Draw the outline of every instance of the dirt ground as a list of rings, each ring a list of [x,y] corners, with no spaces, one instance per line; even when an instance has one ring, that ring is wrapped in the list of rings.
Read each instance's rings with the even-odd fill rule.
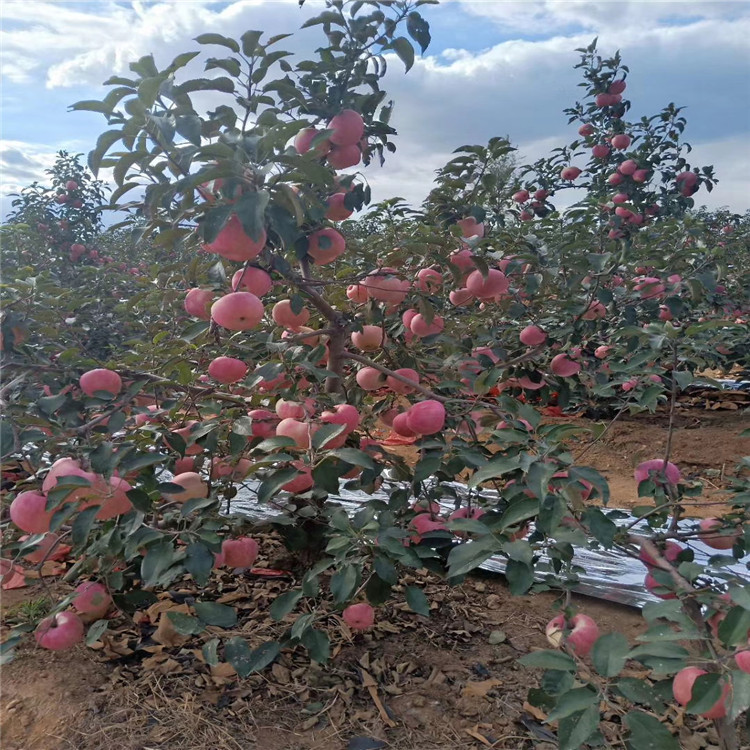
[[[326,622],[334,657],[325,668],[310,663],[304,651],[284,652],[273,668],[239,681],[227,664],[212,668],[203,661],[200,650],[203,634],[185,643],[162,638],[148,621],[114,620],[104,643],[93,649],[81,646],[64,653],[43,652],[28,644],[20,648],[15,660],[1,669],[0,734],[4,750],[292,750],[444,750],[489,748],[552,750],[557,746],[550,729],[524,700],[540,675],[517,664],[515,659],[533,649],[546,647],[543,626],[554,614],[555,596],[511,597],[502,579],[479,575],[452,589],[433,578],[418,576],[410,582],[422,586],[432,604],[431,618],[420,617],[399,602],[381,608],[373,631],[355,636],[332,614]],[[712,503],[722,501],[726,483],[740,457],[750,455],[750,439],[737,436],[750,425],[750,418],[739,411],[687,411],[678,415],[672,457],[686,477],[703,481],[707,491],[688,512],[697,516],[712,515]],[[667,432],[666,416],[622,417],[592,447],[584,440],[570,446],[575,455],[587,450],[582,462],[599,469],[611,483],[613,507],[630,507],[639,503],[632,471],[637,462],[663,455]],[[290,581],[226,575],[216,585],[243,613],[241,634],[254,645],[280,634],[285,626],[270,620],[267,604],[294,584]],[[643,625],[638,611],[579,596],[575,603],[598,622],[602,633],[620,629],[632,642]],[[5,618],[18,618],[45,595],[38,585],[2,593],[2,610]],[[682,726],[682,715],[669,708],[672,725],[680,727],[680,740],[697,749],[716,747],[712,728],[705,724]],[[162,606],[176,606],[168,596]],[[610,722],[616,735],[617,716]],[[215,627],[214,634],[229,635]]]
[[[675,426],[670,460],[680,467],[684,478],[701,481],[704,486],[704,494],[686,509],[686,516],[707,517],[717,514],[715,503],[724,501],[728,477],[734,476],[739,461],[750,454],[750,437],[739,438],[741,432],[750,427],[750,413],[735,411],[685,411],[676,415]],[[630,508],[645,502],[637,496],[637,484],[633,476],[634,466],[643,461],[664,456],[668,433],[668,418],[666,414],[624,416],[614,423],[606,435],[583,455],[587,445],[585,439],[573,448],[574,456],[581,455],[581,463],[590,465],[601,472],[608,481],[611,493],[610,506],[620,508]]]
[[[212,669],[196,658],[196,646],[168,649],[124,631],[115,639],[127,654],[118,657],[81,646],[69,652],[49,653],[26,646],[3,671],[0,727],[5,750],[107,749],[144,750],[152,748],[294,750],[345,750],[353,737],[380,738],[391,748],[420,750],[486,747],[472,732],[500,748],[530,748],[536,731],[544,734],[544,725],[523,707],[527,690],[535,684],[536,672],[516,665],[516,658],[532,649],[547,647],[542,629],[553,613],[553,595],[511,597],[500,579],[479,577],[451,590],[439,582],[427,582],[424,589],[434,608],[429,620],[399,605],[385,608],[372,632],[356,636],[332,617],[327,628],[337,654],[328,667],[312,666],[303,652],[285,653],[270,671],[239,681],[227,668]],[[581,597],[576,603],[599,622],[602,632],[620,629],[632,640],[642,624],[638,612]],[[250,600],[261,602],[278,584],[248,580],[240,583]],[[7,598],[21,600],[39,592],[25,590]],[[260,615],[256,635],[272,626]]]

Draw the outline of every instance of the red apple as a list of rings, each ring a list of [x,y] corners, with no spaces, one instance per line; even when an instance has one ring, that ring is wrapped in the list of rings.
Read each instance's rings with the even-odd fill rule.
[[[352,210],[346,207],[345,202],[346,194],[342,192],[330,195],[326,202],[327,209],[325,218],[331,221],[342,221],[347,219],[353,214]]]
[[[520,333],[519,336],[521,343],[527,346],[534,347],[542,345],[547,340],[547,334],[542,329],[535,325],[526,326]]]
[[[297,448],[307,450],[310,446],[311,433],[314,432],[312,425],[292,418],[287,418],[280,421],[276,427],[275,435],[289,437],[294,441]]]
[[[567,354],[561,353],[552,358],[550,365],[552,372],[561,377],[570,377],[576,375],[581,369],[581,365],[578,363],[573,361]]]
[[[113,396],[118,394],[122,388],[122,381],[119,375],[114,371],[104,368],[100,368],[88,371],[81,376],[79,381],[81,388],[86,395],[93,396],[98,392],[105,392]]]
[[[198,288],[192,288],[187,293],[184,303],[184,307],[187,313],[202,320],[209,320],[211,316],[210,310],[213,302],[214,293],[210,290],[206,290]]]
[[[229,260],[244,262],[254,259],[260,254],[264,247],[267,239],[265,229],[261,230],[260,236],[255,240],[246,234],[237,214],[233,214],[212,243],[205,244],[205,249],[209,252],[215,253]]]
[[[581,169],[573,166],[569,166],[562,169],[560,175],[562,179],[571,181],[577,179],[581,173]]]
[[[426,318],[421,314],[416,314],[412,319],[409,325],[411,332],[416,336],[422,338],[440,333],[444,328],[444,322],[442,317],[438,315],[433,316],[432,322],[428,323]]]
[[[489,269],[485,277],[481,271],[477,270],[470,273],[466,280],[466,289],[475,296],[481,299],[491,299],[498,295],[507,293],[509,287],[509,283],[507,278],[503,272],[496,269]]]
[[[351,333],[351,340],[354,346],[363,351],[374,351],[382,347],[384,339],[383,329],[379,326],[371,325],[364,325],[361,332],[356,331]]]
[[[264,314],[264,306],[258,297],[248,292],[234,292],[223,296],[213,303],[211,310],[211,317],[217,324],[229,330],[239,331],[251,329],[260,323]]]
[[[247,375],[248,367],[243,361],[230,357],[222,356],[214,359],[208,366],[208,374],[213,378],[224,384],[231,384],[243,379]]]
[[[262,297],[270,291],[273,285],[270,275],[265,271],[256,267],[251,266],[238,270],[233,276],[231,282],[231,287],[233,292],[239,291],[248,292],[258,297]]]
[[[554,646],[559,648],[563,643],[568,644],[573,652],[581,658],[587,656],[599,636],[599,629],[595,621],[586,614],[577,614],[567,622],[565,616],[561,614],[550,620],[545,629],[545,633],[549,642]]]
[[[407,418],[406,422],[409,429],[419,435],[429,435],[438,433],[443,429],[445,422],[445,409],[443,404],[433,399],[428,399],[412,406],[407,413]]]
[[[611,138],[612,147],[618,150],[622,150],[627,149],[631,142],[630,136],[623,134],[618,134]]]
[[[709,673],[704,670],[697,667],[686,667],[677,673],[673,680],[673,694],[677,702],[681,705],[686,706],[692,698],[693,686],[698,677]],[[727,708],[727,701],[730,691],[729,684],[725,682],[722,690],[722,694],[718,701],[709,709],[700,715],[705,718],[716,719],[726,716]]]
[[[741,532],[736,527],[732,528],[727,528],[723,521],[717,518],[705,518],[700,521],[699,526],[700,530],[699,537],[704,544],[714,549],[723,550],[732,549],[741,536]]]
[[[343,610],[342,617],[344,621],[352,630],[359,631],[364,631],[370,629],[374,623],[374,609],[369,603],[358,603],[350,605]]]
[[[344,238],[339,232],[332,228],[328,227],[314,232],[308,236],[308,247],[307,252],[315,261],[317,265],[324,265],[332,262],[342,255],[346,249],[346,243]]]
[[[35,638],[38,645],[49,650],[66,650],[83,640],[84,632],[84,625],[80,618],[73,612],[65,611],[41,620],[35,632]]]
[[[200,475],[194,472],[185,472],[174,477],[170,482],[183,488],[181,491],[171,492],[163,492],[169,500],[182,503],[195,498],[204,498],[208,496],[208,486],[202,479]]]
[[[326,128],[334,131],[330,136],[330,142],[338,146],[351,146],[359,143],[364,134],[365,127],[363,117],[357,112],[350,109],[345,109],[331,119]]]
[[[297,330],[307,323],[310,317],[310,313],[308,309],[304,307],[297,313],[293,312],[291,300],[281,300],[275,304],[272,310],[272,318],[276,324],[291,330]]]
[[[103,584],[92,581],[86,581],[78,586],[76,590],[78,593],[71,603],[74,608],[79,612],[90,616],[95,619],[101,619],[106,614],[112,603],[112,598]]]
[[[367,302],[368,298],[368,289],[360,284],[354,284],[347,287],[346,296],[353,302],[360,304]]]
[[[667,483],[675,485],[679,483],[681,479],[681,474],[679,468],[673,463],[667,461],[666,468],[662,459],[653,459],[641,463],[637,466],[634,472],[634,479],[639,483],[644,481],[649,478],[657,484],[663,484],[665,477]]]
[[[314,128],[305,128],[298,133],[294,140],[294,146],[299,154],[304,154],[310,151],[312,145],[312,141],[322,132]],[[329,139],[325,139],[315,147],[315,154],[321,157],[325,156],[331,149],[331,145]]]
[[[257,557],[259,549],[258,544],[255,540],[249,537],[241,537],[237,539],[226,539],[222,544],[222,553],[225,564],[231,568],[251,568]]]
[[[43,533],[49,531],[51,520],[57,508],[49,511],[45,510],[47,500],[46,495],[33,491],[25,491],[15,497],[10,506],[9,513],[12,522],[19,528],[31,534]]]
[[[328,163],[333,168],[339,170],[355,166],[361,161],[362,156],[362,152],[358,144],[344,146],[333,146],[327,156]]]

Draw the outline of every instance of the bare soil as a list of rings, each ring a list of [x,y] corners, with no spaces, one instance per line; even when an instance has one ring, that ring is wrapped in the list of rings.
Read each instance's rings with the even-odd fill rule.
[[[517,665],[519,655],[547,646],[542,630],[555,611],[554,595],[511,597],[502,579],[479,575],[452,589],[433,578],[420,575],[401,583],[421,585],[433,605],[430,619],[414,614],[400,601],[380,609],[373,631],[355,635],[333,614],[324,622],[334,650],[331,662],[323,667],[310,662],[304,651],[284,652],[270,670],[240,680],[226,664],[211,668],[202,660],[201,641],[227,632],[217,628],[184,642],[156,628],[160,614],[179,603],[180,596],[164,598],[148,617],[113,619],[108,636],[93,649],[81,646],[64,653],[43,652],[30,644],[20,647],[15,660],[1,669],[0,730],[3,750],[226,750],[344,750],[358,747],[356,738],[373,738],[397,750],[555,749],[554,726],[543,724],[544,715],[525,703],[527,691],[536,685],[540,674]],[[678,414],[671,455],[687,477],[703,480],[707,491],[688,512],[695,516],[713,515],[739,458],[750,454],[750,439],[737,436],[750,425],[748,416],[737,410],[691,410]],[[639,503],[632,471],[637,462],[663,455],[667,433],[666,416],[620,417],[593,446],[582,440],[570,446],[575,455],[586,449],[583,461],[601,471],[611,483],[613,507],[631,507]],[[295,582],[225,574],[210,587],[242,611],[240,634],[255,645],[280,635],[286,625],[270,621],[267,605]],[[620,630],[632,641],[643,627],[639,612],[615,604],[578,597],[575,605],[598,621],[602,633]],[[682,747],[711,750],[717,739],[708,723],[685,723],[682,712],[670,707],[665,717],[679,733]],[[2,593],[2,615],[12,618],[46,594],[39,585]],[[619,717],[614,709],[603,727],[613,747],[619,746]],[[278,549],[273,542],[262,545],[267,558],[259,564],[272,566]]]

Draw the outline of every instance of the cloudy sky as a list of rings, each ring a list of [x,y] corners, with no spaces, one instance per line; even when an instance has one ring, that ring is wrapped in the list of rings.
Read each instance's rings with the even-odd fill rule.
[[[445,0],[438,6],[424,6],[422,11],[432,26],[433,43],[407,76],[399,62],[391,65],[384,86],[397,103],[392,122],[399,132],[399,153],[382,168],[373,164],[366,172],[377,200],[399,195],[417,203],[427,194],[435,169],[449,159],[451,151],[462,144],[483,143],[495,135],[508,136],[519,149],[521,163],[539,158],[573,138],[575,131],[561,111],[577,97],[576,49],[599,37],[599,51],[608,54],[620,49],[631,70],[627,92],[633,103],[630,119],[654,113],[670,101],[684,107],[689,124],[684,136],[693,145],[692,164],[713,164],[720,181],[713,194],[699,193],[699,202],[743,211],[750,206],[750,1],[728,0],[721,2],[637,0],[555,0],[515,2],[500,0]],[[5,0],[2,6],[2,141],[0,145],[0,192],[4,195],[41,178],[59,149],[87,153],[106,124],[100,114],[66,111],[71,102],[102,97],[107,89],[100,84],[112,74],[127,75],[129,62],[151,52],[162,67],[180,52],[199,48],[191,39],[209,30],[238,38],[245,29],[262,29],[270,33],[293,32],[321,7],[311,0],[300,10],[296,0],[176,0],[172,2],[93,0],[86,2]],[[320,44],[320,29],[302,31],[293,47],[304,52]]]

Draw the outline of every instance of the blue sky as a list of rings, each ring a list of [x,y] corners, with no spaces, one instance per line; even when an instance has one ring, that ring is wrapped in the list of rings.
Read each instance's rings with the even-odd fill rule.
[[[628,93],[634,104],[632,115],[653,114],[670,101],[684,106],[688,122],[685,138],[694,145],[693,163],[714,164],[720,182],[713,194],[698,194],[699,201],[740,211],[750,206],[750,106],[750,1],[696,2],[553,0],[517,2],[498,0],[449,0],[438,6],[424,6],[422,11],[432,26],[433,45],[407,76],[395,60],[384,85],[396,102],[393,124],[399,129],[399,153],[381,169],[373,165],[366,171],[377,199],[400,195],[417,202],[427,193],[435,169],[448,159],[452,150],[463,143],[483,143],[495,135],[508,135],[519,150],[521,161],[534,160],[572,139],[575,131],[561,111],[578,96],[575,49],[598,35],[600,50],[609,54],[619,48],[631,70]],[[321,6],[310,0],[301,11],[295,0],[267,0],[147,2],[43,2],[6,0],[2,8],[2,143],[0,147],[0,193],[6,194],[40,177],[60,148],[87,153],[106,124],[100,115],[66,111],[73,101],[103,97],[101,82],[114,73],[127,74],[127,62],[152,51],[163,64],[182,51],[198,47],[190,40],[206,30],[237,36],[248,27],[275,33],[294,31]],[[308,29],[292,45],[301,52],[312,50],[320,40],[319,31]]]

